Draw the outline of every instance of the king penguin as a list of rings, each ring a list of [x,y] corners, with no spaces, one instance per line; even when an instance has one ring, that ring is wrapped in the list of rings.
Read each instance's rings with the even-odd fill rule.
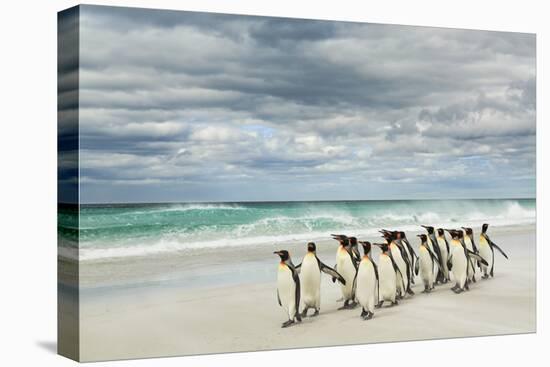
[[[355,301],[355,284],[354,280],[357,272],[358,264],[348,238],[342,235],[333,235],[333,238],[339,241],[339,245],[336,256],[336,261],[335,270],[342,276],[345,281],[345,284],[341,284],[341,290],[344,302],[344,305],[338,310],[354,308],[357,305]],[[333,282],[335,279],[333,276]]]
[[[342,285],[347,284],[345,280],[337,271],[323,263],[316,255],[316,244],[310,241],[307,245],[307,252],[302,261],[303,262],[295,267],[300,274],[301,284],[301,297],[303,304],[302,317],[306,317],[308,309],[312,307],[315,311],[312,316],[318,316],[320,309],[320,285],[321,271],[337,279]]]
[[[362,246],[364,251],[364,255],[359,265],[359,266],[356,278],[356,297],[359,303],[362,307],[361,317],[365,320],[368,320],[372,318],[374,314],[374,310],[376,305],[379,292],[378,287],[379,286],[378,281],[379,279],[377,266],[370,256],[371,247],[371,243],[367,241],[363,242],[359,242]]]
[[[421,293],[428,293],[432,291],[434,287],[434,270],[436,261],[435,255],[431,250],[427,243],[428,239],[425,234],[419,234],[418,237],[420,238],[421,242],[419,249],[419,260],[415,269],[415,273],[420,275],[424,285],[424,291]]]
[[[484,258],[487,262],[488,266],[481,264],[481,269],[483,273],[482,278],[487,279],[489,276],[494,277],[494,251],[495,247],[507,260],[508,257],[501,248],[491,241],[490,237],[486,234],[489,224],[485,223],[482,227],[482,231],[480,235],[480,241],[479,252],[480,256]]]
[[[445,236],[444,230],[441,228],[437,228],[437,237],[436,239],[440,250],[441,256],[441,264],[443,275],[443,283],[447,283],[450,279],[448,265],[447,266],[448,261],[449,251],[450,251],[449,244]]]
[[[444,277],[442,269],[443,266],[441,260],[441,255],[438,243],[435,236],[435,231],[433,226],[420,225],[427,230],[428,234],[427,238],[428,240],[427,242],[429,247],[436,256],[437,260],[436,262],[435,279],[435,284],[438,284],[439,282],[443,283]]]
[[[394,260],[390,249],[388,243],[375,243],[374,245],[380,247],[382,252],[379,257],[378,267],[379,275],[379,291],[378,304],[374,307],[378,308],[382,307],[383,303],[387,301],[391,302],[391,306],[399,304],[396,298],[397,284],[397,274],[399,270]]]
[[[273,252],[280,257],[280,261],[278,269],[277,286],[277,291],[278,303],[286,312],[288,316],[288,320],[282,324],[283,329],[295,323],[295,320],[302,322],[299,312],[300,298],[300,281],[298,273],[293,263],[287,250],[281,250]]]
[[[397,298],[400,299],[404,298],[405,294],[409,289],[410,284],[409,281],[407,265],[403,257],[402,248],[397,244],[397,240],[393,232],[384,232],[382,237],[386,239],[388,245],[394,262],[398,268],[396,284],[397,294]]]
[[[405,245],[408,250],[408,252],[410,259],[411,269],[410,280],[411,284],[415,284],[414,270],[416,262],[419,260],[418,256],[415,252],[413,248],[407,238],[405,232],[401,231],[400,234],[401,240]]]
[[[477,254],[478,250],[475,244],[473,236],[473,232],[472,228],[464,227],[461,228],[465,231],[464,242],[466,246],[466,247],[469,251]],[[475,263],[473,260],[468,262],[468,273],[469,275],[468,280],[471,281],[476,282],[476,277],[475,279],[476,270]]]

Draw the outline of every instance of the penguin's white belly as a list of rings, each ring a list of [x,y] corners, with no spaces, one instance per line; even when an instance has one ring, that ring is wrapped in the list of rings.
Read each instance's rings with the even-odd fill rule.
[[[302,299],[305,306],[319,307],[320,293],[320,280],[321,276],[319,266],[317,260],[314,255],[307,254],[304,258],[302,263],[300,275],[301,283]]]
[[[372,262],[368,259],[363,259],[360,264],[357,275],[356,286],[356,297],[360,304],[364,308],[368,311],[374,312],[375,300],[377,287],[376,280],[376,276]]]
[[[485,243],[484,243],[480,241],[479,251],[479,255],[490,265],[486,266],[482,264],[481,266],[484,271],[491,268],[491,266],[493,262],[493,254],[488,243],[485,240]]]
[[[380,257],[379,266],[379,293],[380,291],[379,299],[387,301],[395,301],[396,289],[396,275],[391,260],[388,255],[383,255],[383,253]]]
[[[293,318],[296,310],[295,297],[296,285],[292,277],[292,273],[288,266],[280,264],[279,266],[277,283],[278,291],[279,298],[282,306],[288,314],[290,319]]]
[[[345,280],[346,284],[341,286],[342,294],[345,300],[349,300],[353,298],[353,285],[356,271],[351,258],[345,249],[340,249],[338,254],[337,263],[337,270],[342,276]]]
[[[464,253],[464,250],[460,244],[453,244],[452,249],[452,270],[456,283],[463,287],[466,279],[467,273],[467,266],[468,266],[466,257]]]
[[[419,251],[419,270],[420,276],[425,286],[432,287],[433,283],[433,266],[432,259],[427,249],[422,246]]]

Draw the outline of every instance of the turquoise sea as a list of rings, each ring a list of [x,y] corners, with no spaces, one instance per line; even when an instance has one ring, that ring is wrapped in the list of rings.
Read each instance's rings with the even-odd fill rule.
[[[286,242],[326,239],[330,233],[339,232],[361,236],[374,235],[379,228],[398,228],[404,230],[418,230],[421,223],[442,226],[479,226],[486,221],[493,226],[535,223],[535,199],[493,199],[488,200],[427,200],[288,202],[253,202],[142,204],[100,204],[80,205],[79,226],[74,217],[60,215],[60,231],[77,227],[79,239],[79,257],[80,261],[93,260],[98,261],[119,257],[146,256],[150,254],[177,252],[193,249],[235,246],[270,245]],[[63,246],[74,246],[74,241],[66,241]]]

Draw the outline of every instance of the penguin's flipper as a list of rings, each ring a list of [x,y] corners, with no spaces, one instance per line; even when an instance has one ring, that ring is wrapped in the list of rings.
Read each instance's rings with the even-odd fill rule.
[[[281,300],[280,299],[279,292],[277,289],[277,299],[280,306],[282,306]]]
[[[301,289],[300,284],[300,280],[296,272],[296,277],[294,278],[296,286],[295,289],[295,318],[300,322],[302,321],[301,316],[299,311],[300,301]]]
[[[294,267],[294,268],[297,273],[300,274],[301,270],[301,267],[302,263],[299,264]]]
[[[359,251],[357,247],[352,247],[352,250],[353,256],[355,259],[355,261],[359,261],[360,263],[361,257]]]
[[[415,275],[418,275],[419,273],[419,264],[418,260],[415,264],[415,268],[414,271]]]
[[[336,279],[345,286],[346,282],[342,275],[340,274],[334,269],[328,266],[323,263],[318,259],[317,258],[320,270],[326,274],[327,274],[333,278],[331,279]]]
[[[491,246],[492,247],[497,249],[501,254],[503,256],[507,259],[508,259],[508,257],[502,249],[497,245],[493,242],[489,240],[489,242]]]
[[[380,289],[379,291],[380,284],[379,277],[378,268],[375,262],[371,259],[372,265],[373,263],[373,268],[375,273],[377,288],[376,300],[377,299],[379,299]]]
[[[474,259],[482,263],[483,265],[488,266],[488,264],[486,260],[478,254],[475,253],[469,250],[467,250],[469,258],[474,258]],[[473,263],[472,266],[473,268]],[[471,262],[471,259],[470,260]]]

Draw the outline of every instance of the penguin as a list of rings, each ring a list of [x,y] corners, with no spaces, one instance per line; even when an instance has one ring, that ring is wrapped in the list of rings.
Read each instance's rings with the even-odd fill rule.
[[[435,280],[435,284],[443,283],[444,276],[442,270],[441,270],[443,266],[441,262],[441,255],[440,251],[439,246],[435,237],[434,227],[430,226],[420,225],[427,230],[428,234],[428,242],[427,240],[428,245],[432,251],[436,255],[437,261],[436,260]]]
[[[427,243],[428,239],[425,234],[419,234],[418,237],[420,238],[421,242],[419,249],[419,261],[416,263],[415,272],[418,276],[419,272],[424,285],[424,289],[422,293],[430,293],[434,288],[434,270],[436,261],[435,254],[432,252]]]
[[[382,307],[385,301],[390,301],[392,306],[397,305],[398,304],[397,297],[397,276],[399,269],[393,258],[392,253],[387,243],[376,243],[373,245],[380,247],[382,252],[379,256],[378,268],[379,278],[379,293],[378,298],[379,302],[374,308],[378,308]]]
[[[293,263],[287,250],[281,250],[273,252],[280,257],[280,261],[278,269],[277,286],[277,296],[279,305],[286,311],[289,319],[281,325],[283,329],[295,323],[295,320],[302,322],[299,312],[300,298],[300,281],[298,273]]]
[[[358,269],[358,262],[350,244],[349,238],[342,235],[332,236],[339,241],[339,245],[336,256],[336,261],[335,270],[342,276],[345,281],[345,285],[341,283],[341,290],[344,302],[344,305],[338,309],[340,310],[345,309],[354,309],[357,304],[355,301],[355,284],[354,280]],[[335,281],[334,276],[332,281]]]
[[[362,307],[361,317],[365,320],[370,320],[373,316],[375,307],[378,302],[377,300],[379,293],[379,281],[378,268],[376,264],[370,256],[371,247],[371,243],[367,241],[363,242],[360,241],[364,251],[364,255],[360,263],[356,277],[356,296],[357,300]]]
[[[418,256],[409,242],[406,236],[405,232],[401,231],[400,233],[401,237],[401,240],[405,245],[408,250],[410,259],[411,267],[411,271],[410,280],[411,284],[415,284],[414,270],[416,262],[419,260]]]
[[[479,244],[479,252],[480,256],[484,258],[489,264],[486,266],[482,264],[481,267],[483,274],[482,278],[486,280],[489,276],[494,277],[494,251],[495,247],[507,260],[508,257],[503,250],[492,241],[486,233],[489,226],[486,222],[482,227]]]
[[[316,244],[310,241],[307,245],[307,252],[302,261],[296,268],[300,275],[301,287],[301,297],[304,307],[301,314],[302,317],[306,317],[308,309],[312,307],[315,311],[312,317],[319,315],[320,307],[320,289],[321,271],[337,279],[342,285],[347,284],[345,280],[337,271],[323,263],[316,255]]]
[[[472,228],[464,227],[461,228],[465,230],[464,242],[465,244],[467,249],[472,252],[477,254],[479,252],[478,251],[473,238],[473,232]],[[468,280],[471,281],[475,283],[476,279],[475,275],[476,273],[476,269],[474,261],[469,261],[468,264],[468,272],[469,276]]]
[[[465,290],[469,290],[468,282],[467,281],[469,275],[468,272],[468,263],[474,259],[480,261],[485,264],[488,264],[482,257],[468,250],[463,239],[463,231],[445,229],[450,234],[452,239],[451,242],[449,260],[454,275],[455,285],[450,289],[457,293],[461,293]]]
[[[441,228],[437,228],[437,236],[436,240],[441,254],[441,266],[443,274],[443,283],[447,283],[450,279],[448,266],[448,262],[449,250],[450,250],[448,242],[445,236],[444,230]]]
[[[382,232],[383,236],[382,237],[386,239],[388,245],[393,259],[399,270],[397,274],[396,286],[397,288],[397,298],[400,299],[404,298],[405,294],[409,290],[410,286],[408,275],[407,263],[405,261],[403,257],[402,250],[397,243],[397,240],[393,232]]]
[[[448,262],[450,262],[454,278],[455,284],[451,289],[457,294],[463,292],[467,286],[466,282],[467,278],[468,263],[467,250],[461,243],[458,231],[445,229],[449,232],[451,238],[450,251],[449,255]]]
[[[408,243],[408,240],[406,240],[405,233],[401,231],[390,231],[383,229],[380,232],[386,240],[391,239],[393,240],[400,250],[401,256],[405,263],[408,282],[406,292],[411,295],[415,295],[411,288],[411,284],[414,284],[413,280],[414,276],[413,272],[414,270],[413,265],[413,261],[412,257],[411,252],[416,256],[412,247],[408,249],[405,243]],[[405,239],[405,241],[402,240]]]

